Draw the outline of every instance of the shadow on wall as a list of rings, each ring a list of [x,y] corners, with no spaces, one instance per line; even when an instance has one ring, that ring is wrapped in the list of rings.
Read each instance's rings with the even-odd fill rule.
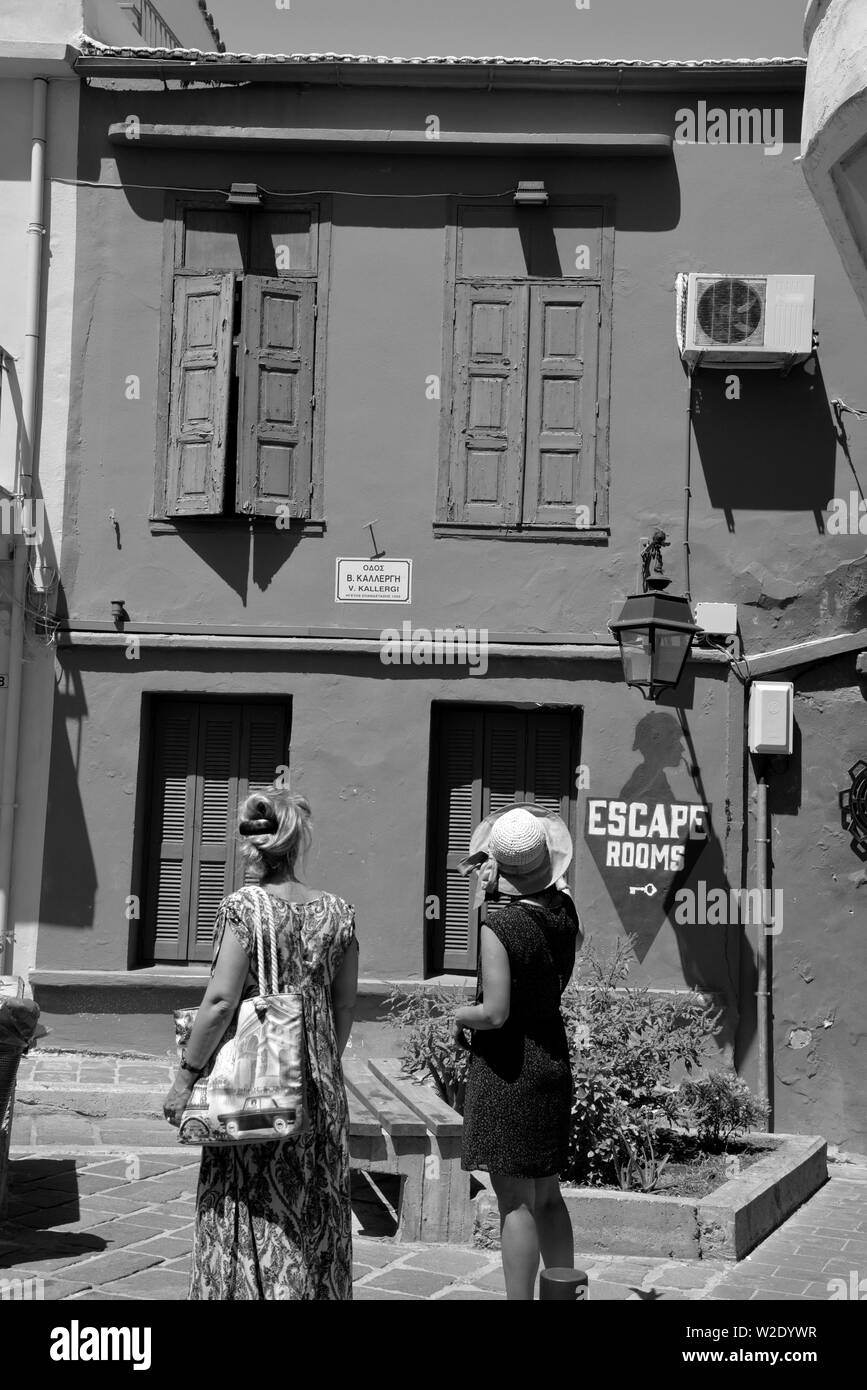
[[[815,357],[786,376],[774,371],[699,369],[694,380],[693,426],[711,505],[724,511],[729,529],[735,531],[734,511],[813,511],[819,532],[824,530],[822,512],[834,495],[837,434],[819,362]],[[727,398],[734,389],[731,378],[739,378],[740,399]]]
[[[81,729],[88,713],[80,677],[73,669],[63,672],[55,694],[48,798],[45,833],[45,849],[39,921],[51,926],[91,927],[94,920],[97,874],[79,789],[81,765]],[[48,932],[40,931],[40,951],[47,942]]]
[[[585,839],[605,884],[624,934],[631,936],[638,960],[643,962],[664,927],[675,933],[685,985],[714,996],[715,1006],[725,1010],[716,1041],[731,1057],[737,1032],[741,1048],[750,1045],[739,1026],[739,954],[749,948],[739,923],[707,924],[706,904],[714,890],[721,890],[730,901],[723,846],[717,833],[685,718],[658,708],[637,721],[633,745],[641,760],[619,792],[595,818],[596,833],[591,832],[589,815]],[[686,768],[697,794],[687,802],[672,789],[668,771]],[[688,807],[705,806],[708,814],[691,825]],[[686,889],[692,909],[683,912]],[[597,833],[606,816],[608,834]]]

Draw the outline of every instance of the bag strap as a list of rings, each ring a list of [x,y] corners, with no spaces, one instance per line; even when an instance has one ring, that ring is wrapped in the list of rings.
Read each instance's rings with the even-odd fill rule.
[[[253,894],[256,910],[254,915],[256,958],[260,998],[266,996],[269,992],[266,986],[265,963],[264,932],[267,927],[271,969],[271,988],[270,993],[276,995],[279,991],[276,930],[273,908],[268,892],[257,885],[247,885]],[[267,921],[263,927],[263,915]]]

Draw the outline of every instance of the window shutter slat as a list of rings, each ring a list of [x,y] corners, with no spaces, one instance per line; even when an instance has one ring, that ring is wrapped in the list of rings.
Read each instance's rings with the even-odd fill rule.
[[[315,341],[315,282],[310,279],[247,276],[243,282],[241,370],[236,510],[250,514],[276,516],[279,507],[283,516],[309,518],[313,444],[313,372]]]
[[[194,704],[172,703],[161,707],[156,723],[151,802],[153,810],[146,934],[148,954],[155,959],[175,960],[184,958],[189,925],[190,865],[195,805],[198,728],[198,709]]]
[[[470,524],[513,525],[518,520],[523,459],[526,374],[528,286],[519,283],[461,282],[456,287],[453,424],[450,451],[450,478],[447,520]]]
[[[568,823],[571,788],[570,742],[571,724],[569,715],[549,712],[528,715],[527,762],[527,784],[529,791],[528,800],[562,817]]]
[[[220,900],[233,890],[235,829],[234,815],[237,798],[241,713],[240,706],[225,703],[201,706],[199,742],[197,805],[194,827],[191,878],[191,927],[188,944],[188,959],[210,960],[216,908]]]
[[[168,515],[216,514],[223,511],[226,444],[232,340],[233,277],[231,273],[175,276],[174,286],[166,511]]]
[[[572,527],[581,519],[586,526],[595,524],[596,415],[600,292],[598,286],[577,284],[539,285],[531,287],[527,411],[527,432],[523,514],[524,524]],[[577,507],[588,507],[588,513],[579,515]]]
[[[438,889],[441,902],[441,943],[443,968],[455,970],[474,969],[477,945],[477,913],[470,908],[471,880],[458,873],[457,864],[468,854],[470,835],[481,818],[483,743],[481,714],[465,711],[451,711],[442,723],[441,778],[439,798],[440,814],[440,843],[445,849],[442,880]]]

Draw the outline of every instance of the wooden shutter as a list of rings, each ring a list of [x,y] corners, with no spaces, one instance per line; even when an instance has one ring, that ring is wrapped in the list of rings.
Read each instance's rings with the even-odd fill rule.
[[[569,714],[550,711],[540,711],[527,715],[526,760],[526,774],[527,800],[559,815],[569,824],[573,773],[570,744],[572,719]]]
[[[459,972],[476,970],[479,919],[488,920],[503,904],[488,903],[480,914],[469,907],[473,879],[460,877],[455,866],[467,854],[471,832],[484,816],[514,804],[535,803],[560,814],[569,824],[572,786],[572,715],[555,711],[523,711],[488,707],[474,710],[458,707],[442,711],[438,733],[440,777],[437,846],[435,852],[442,918],[433,953],[433,968]]]
[[[227,424],[233,324],[233,277],[231,273],[176,276],[174,281],[166,512],[176,516],[218,513],[223,511]]]
[[[197,802],[193,834],[191,881],[191,924],[188,940],[187,959],[211,960],[214,923],[218,904],[234,888],[235,812],[238,800],[238,773],[241,719],[241,708],[234,703],[201,704],[198,757]]]
[[[198,736],[198,707],[194,703],[179,702],[161,705],[156,719],[151,802],[151,837],[147,909],[146,951],[153,959],[174,960],[185,958],[189,920],[190,884],[190,855],[196,794],[196,771]]]
[[[523,283],[460,282],[456,288],[452,423],[447,520],[480,525],[513,525],[518,520],[521,489],[525,410],[528,287]]]
[[[237,799],[239,805],[250,794],[263,790],[275,781],[280,767],[288,765],[288,732],[285,706],[278,704],[251,704],[245,706],[243,711],[240,753],[240,770]],[[242,882],[253,882],[253,875],[240,853],[240,846],[236,846],[236,855],[233,886],[240,886]]]
[[[531,289],[527,404],[527,431],[523,513],[523,524],[575,527],[578,506],[589,508],[589,525],[595,524],[595,473],[597,388],[600,289],[596,285],[575,283],[554,285],[534,285]]]
[[[281,703],[175,701],[156,705],[152,790],[153,817],[146,935],[148,954],[154,960],[210,960],[216,911],[220,900],[243,883],[243,862],[237,851],[236,812],[240,800],[249,792],[273,783],[278,767],[288,762],[288,708]]]
[[[316,286],[314,280],[247,276],[243,283],[236,510],[250,514],[276,516],[280,507],[282,515],[300,518],[309,517],[312,490],[313,380]]]
[[[440,731],[440,776],[437,891],[440,898],[439,949],[436,953],[438,966],[448,970],[464,971],[475,968],[477,943],[477,913],[470,908],[472,879],[458,874],[457,865],[468,853],[470,834],[482,817],[483,722],[481,713],[462,710],[444,711]]]

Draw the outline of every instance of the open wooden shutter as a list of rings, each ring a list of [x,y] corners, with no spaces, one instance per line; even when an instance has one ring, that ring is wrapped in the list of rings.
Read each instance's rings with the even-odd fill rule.
[[[287,714],[285,706],[278,704],[254,704],[244,705],[242,721],[238,791],[238,804],[251,794],[263,790],[275,781],[280,767],[289,765]],[[254,882],[254,877],[237,846],[233,887],[240,886],[242,882]]]
[[[471,832],[482,817],[483,720],[480,713],[462,710],[445,711],[441,725],[438,853],[440,874],[437,884],[441,915],[437,964],[448,970],[462,971],[475,969],[477,942],[477,913],[469,907],[473,880],[458,873],[457,865],[468,853]]]
[[[309,518],[312,486],[313,380],[315,333],[315,281],[303,278],[246,276],[243,283],[236,510],[249,514],[274,516],[278,514],[299,518]]]
[[[241,720],[241,710],[237,704],[214,702],[200,705],[197,802],[193,833],[191,880],[191,921],[186,958],[193,960],[211,960],[214,924],[219,903],[234,887],[235,812],[238,800],[238,772]]]
[[[151,799],[151,836],[147,906],[146,949],[148,957],[159,960],[185,959],[189,919],[190,883],[190,860],[196,793],[196,766],[198,735],[198,707],[194,703],[174,702],[160,706],[156,724]]]
[[[233,325],[233,274],[176,275],[174,283],[169,432],[166,503],[166,514],[174,516],[221,513],[223,509],[226,442]]]
[[[575,528],[579,505],[588,507],[583,524],[595,524],[595,473],[599,308],[599,286],[577,282],[554,285],[535,285],[531,288],[527,409],[527,432],[523,511],[523,524],[549,525]]]
[[[523,462],[527,349],[528,285],[519,283],[473,281],[456,285],[452,419],[449,489],[446,520],[477,525],[513,525],[518,520]]]

